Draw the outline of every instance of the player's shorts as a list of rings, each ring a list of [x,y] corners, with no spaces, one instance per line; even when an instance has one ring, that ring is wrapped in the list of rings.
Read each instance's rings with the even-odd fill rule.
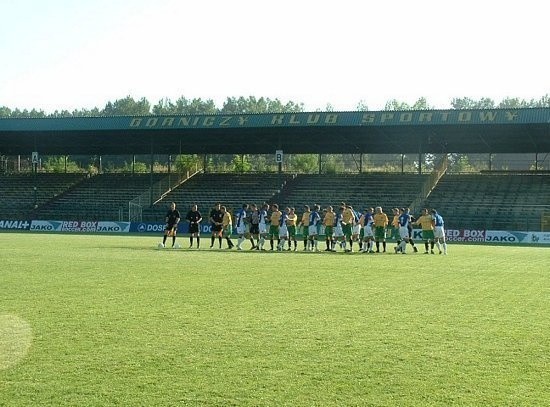
[[[442,226],[435,226],[434,229],[434,236],[435,238],[439,238],[443,239],[445,238],[445,234],[444,227]]]
[[[390,239],[399,240],[400,236],[401,237],[400,233],[400,229],[397,227],[392,227],[390,237],[389,237]]]
[[[309,226],[305,225],[303,225],[302,227],[301,225],[301,230],[303,239],[307,239],[308,238]]]
[[[193,234],[196,233],[198,234],[199,232],[199,224],[197,223],[190,223],[189,226],[189,233]]]
[[[382,226],[378,226],[380,227],[375,227],[375,231],[374,236],[376,240],[385,240],[386,238],[386,228]]]
[[[260,233],[259,224],[251,224],[250,227],[250,234],[254,235],[258,235]]]
[[[238,235],[244,235],[246,232],[246,225],[242,224],[236,227],[236,231]]]
[[[269,236],[274,237],[280,236],[279,235],[279,225],[270,225],[269,230]]]
[[[426,241],[431,240],[433,241],[434,239],[434,231],[432,230],[422,230],[422,239]]]
[[[288,238],[288,229],[287,225],[284,225],[284,224],[279,227],[279,238]]]
[[[409,231],[407,227],[406,226],[402,226],[400,227],[399,228],[399,235],[401,239],[408,239],[409,237]]]
[[[232,235],[233,231],[233,229],[232,225],[228,225],[223,228],[223,235],[227,237],[230,237]]]
[[[357,224],[353,226],[352,230],[352,234],[355,235],[359,235],[362,228],[360,224]]]
[[[341,225],[336,225],[334,229],[334,237],[343,237],[344,235],[344,233]]]
[[[211,227],[212,233],[218,233],[222,231],[222,225],[220,225],[212,224]]]
[[[308,236],[317,236],[318,234],[318,230],[316,225],[310,225],[308,228]]]
[[[334,227],[332,226],[325,226],[325,236],[328,237],[332,237],[334,233]]]
[[[267,224],[263,223],[259,223],[258,227],[259,229],[259,233],[262,234],[267,234]]]
[[[371,226],[365,226],[363,229],[363,234],[364,238],[372,238],[374,235],[373,231]]]
[[[296,226],[294,225],[289,225],[287,226],[289,237],[294,238],[295,238],[296,234]]]
[[[175,236],[177,233],[178,224],[167,224],[165,227],[165,233],[171,236]]]
[[[349,238],[352,234],[352,225],[350,224],[345,224],[347,225],[342,225],[342,229],[345,236]]]

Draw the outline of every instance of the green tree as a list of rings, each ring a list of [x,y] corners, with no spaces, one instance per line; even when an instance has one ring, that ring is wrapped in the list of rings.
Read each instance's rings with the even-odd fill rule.
[[[174,104],[169,98],[161,99],[154,107],[153,105],[152,113],[156,115],[185,114],[215,114],[219,112],[212,99],[204,100],[197,98],[190,100],[182,96]]]
[[[495,103],[492,99],[488,98],[482,98],[477,101],[468,97],[464,97],[462,98],[456,98],[452,99],[451,104],[452,108],[460,110],[461,109],[490,109],[495,108]]]
[[[367,105],[366,101],[362,100],[360,101],[359,101],[356,107],[356,110],[359,111],[369,111],[368,105]]]
[[[0,106],[0,118],[7,118],[11,117],[11,109],[5,106]]]
[[[318,155],[314,154],[296,154],[292,156],[289,168],[290,171],[298,173],[306,173],[304,174],[316,173],[318,170]]]
[[[47,172],[58,173],[62,173],[66,172],[71,173],[81,172],[82,170],[75,161],[69,159],[68,156],[48,156],[42,164],[43,169]]]
[[[429,105],[425,97],[421,97],[412,105],[405,102],[399,101],[395,99],[392,99],[387,102],[386,103],[384,110],[391,111],[419,110],[433,109],[433,106]]]
[[[191,155],[178,155],[174,161],[174,165],[177,171],[182,174],[188,171],[193,172],[197,169],[201,167],[201,159],[198,155],[195,154]]]
[[[250,172],[252,169],[252,165],[249,161],[249,155],[244,154],[242,155],[234,155],[232,161],[233,171],[241,173]]]
[[[243,97],[235,98],[237,97],[228,97],[220,110],[220,113],[227,114],[243,114],[266,113],[295,112],[299,112],[303,111],[303,104],[289,101],[285,104],[278,99],[271,99],[262,97],[258,99],[255,97],[251,96],[247,98]]]
[[[113,102],[108,102],[100,114],[107,116],[126,115],[146,115],[150,114],[151,106],[147,99],[143,98],[137,101],[130,96],[125,97],[127,98],[120,99]]]

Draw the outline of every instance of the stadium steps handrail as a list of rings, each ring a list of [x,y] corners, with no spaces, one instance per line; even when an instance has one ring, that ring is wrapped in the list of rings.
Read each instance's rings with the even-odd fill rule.
[[[439,163],[434,168],[434,169],[430,175],[426,180],[420,192],[414,200],[409,207],[412,213],[417,213],[419,210],[421,205],[429,196],[433,190],[437,185],[442,176],[447,172],[448,166],[448,155],[444,154]]]
[[[198,169],[191,173],[188,170],[184,176],[178,176],[173,184],[171,181],[171,177],[168,176],[149,187],[146,191],[128,202],[128,221],[142,221],[142,211],[144,206],[153,206],[164,199],[165,197],[175,189],[192,178],[196,175],[203,172],[203,169]],[[152,203],[151,200],[152,196],[157,198]]]

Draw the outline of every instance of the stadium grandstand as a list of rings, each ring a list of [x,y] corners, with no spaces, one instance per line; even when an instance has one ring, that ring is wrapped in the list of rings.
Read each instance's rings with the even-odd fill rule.
[[[218,115],[17,119],[0,119],[0,154],[2,161],[0,172],[0,219],[61,219],[135,221],[155,221],[162,217],[169,202],[174,201],[184,210],[195,202],[205,214],[218,200],[230,208],[237,208],[243,203],[277,202],[282,206],[294,206],[299,213],[303,205],[316,203],[324,207],[346,202],[358,209],[380,205],[387,209],[408,206],[416,213],[423,207],[437,208],[451,228],[488,228],[537,231],[546,230],[550,209],[550,109],[493,109],[465,111],[332,112],[238,115]],[[154,157],[196,153],[205,157],[214,154],[270,154],[274,161],[280,155],[277,171],[258,173],[213,173],[206,164],[189,174],[154,171]],[[39,170],[38,157],[87,155],[99,157],[138,154],[150,156],[150,173],[91,173],[87,170],[77,173],[46,173]],[[371,157],[393,155],[414,157],[417,165],[414,171],[396,168],[386,172],[363,167],[362,157],[367,154]],[[451,154],[481,154],[488,157],[488,168],[474,173],[455,173],[448,168]],[[321,164],[322,154],[353,154],[360,157],[356,171],[324,172]],[[319,174],[298,173],[284,169],[286,156],[314,153],[319,156]],[[508,170],[492,166],[490,158],[494,155],[529,154],[534,158],[520,169]],[[21,156],[33,161],[30,171],[13,164],[21,161]],[[432,167],[422,166],[428,154],[439,159]]]

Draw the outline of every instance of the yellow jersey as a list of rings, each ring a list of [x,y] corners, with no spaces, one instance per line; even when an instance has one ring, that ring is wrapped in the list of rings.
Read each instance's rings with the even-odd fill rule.
[[[271,225],[275,225],[278,226],[280,221],[281,215],[282,217],[282,212],[280,211],[275,211],[271,213],[270,221]]]
[[[334,226],[335,222],[335,216],[336,216],[335,212],[326,212],[326,213],[323,220],[323,225],[326,226]]]
[[[421,225],[422,230],[433,230],[433,221],[432,216],[428,214],[429,215],[423,215],[413,224],[417,224]]]
[[[231,216],[229,212],[225,212],[223,216],[222,222],[222,226],[225,227],[229,225],[232,225],[232,220]]]
[[[394,215],[393,219],[391,223],[391,224],[394,228],[398,228],[399,226],[399,215]]]
[[[342,217],[343,222],[347,224],[352,224],[354,221],[355,217],[353,212],[350,208],[346,208],[343,212]]]
[[[373,217],[374,223],[373,221],[375,227],[387,227],[389,220],[386,214],[384,213],[375,213]]]
[[[309,226],[309,219],[311,212],[304,212],[302,216],[301,223],[301,225],[305,226]]]
[[[289,215],[288,213],[286,222],[287,226],[296,226],[296,224],[298,217],[296,214],[291,215],[290,213]]]

